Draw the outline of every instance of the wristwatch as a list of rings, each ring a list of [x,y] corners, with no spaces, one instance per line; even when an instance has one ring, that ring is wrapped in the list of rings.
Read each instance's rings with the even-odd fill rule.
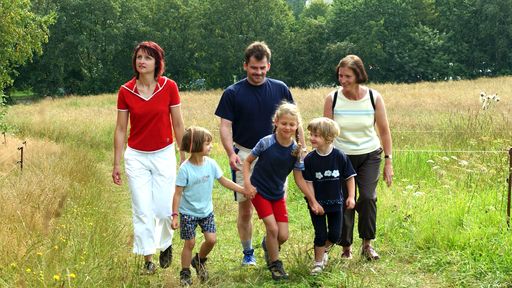
[[[384,158],[387,159],[392,159],[392,155],[385,155]]]

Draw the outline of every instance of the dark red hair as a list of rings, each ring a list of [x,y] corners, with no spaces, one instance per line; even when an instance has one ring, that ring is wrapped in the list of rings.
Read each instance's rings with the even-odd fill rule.
[[[136,62],[137,54],[139,50],[143,50],[147,54],[155,59],[155,67],[154,76],[156,80],[157,77],[162,75],[165,69],[164,51],[157,43],[150,41],[145,41],[140,43],[135,47],[132,58],[132,67],[134,71],[135,75],[138,80],[139,76],[139,73],[136,68]]]

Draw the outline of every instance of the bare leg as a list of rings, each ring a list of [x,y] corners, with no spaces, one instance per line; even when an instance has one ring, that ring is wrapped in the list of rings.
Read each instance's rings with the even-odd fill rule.
[[[238,209],[237,227],[240,239],[242,242],[247,241],[252,239],[252,217],[253,209],[252,204],[250,200],[246,200],[246,201],[238,203],[239,211]]]
[[[206,258],[213,248],[216,242],[216,233],[204,233],[205,240],[202,244],[200,248],[199,254],[198,254],[200,259],[202,259]]]
[[[195,245],[195,239],[191,239],[189,240],[185,240],[185,243],[184,243],[182,252],[181,257],[181,262],[182,268],[189,268],[191,263],[192,256],[192,252]]]

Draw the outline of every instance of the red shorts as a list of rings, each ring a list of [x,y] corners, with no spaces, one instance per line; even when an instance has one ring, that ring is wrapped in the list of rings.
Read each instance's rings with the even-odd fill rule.
[[[275,201],[271,201],[264,198],[259,194],[257,192],[256,195],[251,201],[257,212],[259,218],[262,219],[268,216],[273,214],[276,222],[283,222],[288,223],[288,217],[286,205],[285,198],[280,199]]]

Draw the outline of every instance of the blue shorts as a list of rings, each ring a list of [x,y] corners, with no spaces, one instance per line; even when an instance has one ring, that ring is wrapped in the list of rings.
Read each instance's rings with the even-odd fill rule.
[[[195,238],[195,230],[198,225],[202,228],[202,233],[216,233],[216,228],[214,218],[214,214],[212,213],[207,216],[202,218],[180,213],[180,236],[182,240],[190,240]]]

